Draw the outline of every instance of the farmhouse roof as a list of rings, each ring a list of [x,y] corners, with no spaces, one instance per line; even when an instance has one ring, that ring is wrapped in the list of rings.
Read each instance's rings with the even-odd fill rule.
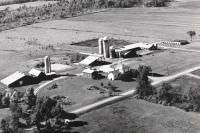
[[[1,84],[2,83],[8,86],[13,83],[22,78],[26,76],[24,73],[17,71],[16,72],[1,80]]]
[[[87,68],[89,69],[85,69],[81,72],[86,73],[90,73],[90,74],[94,72],[94,70]]]
[[[41,71],[36,69],[31,69],[28,73],[33,76],[36,77],[37,77],[44,72]]]
[[[100,58],[99,56],[95,56],[91,55],[92,56],[89,56],[80,62],[80,64],[84,65],[88,65],[92,64],[92,63]]]

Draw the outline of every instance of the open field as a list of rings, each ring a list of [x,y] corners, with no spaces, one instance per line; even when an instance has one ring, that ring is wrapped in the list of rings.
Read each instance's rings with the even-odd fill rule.
[[[188,68],[194,67],[200,64],[200,61],[198,61],[200,56],[200,53],[191,52],[187,52],[175,50],[167,50],[165,51],[149,55],[146,55],[142,57],[139,57],[135,59],[130,59],[127,61],[125,61],[125,64],[127,64],[134,68],[138,68],[139,65],[149,65],[152,69],[153,73],[157,73],[163,75],[169,75],[177,73],[187,69]]]
[[[166,107],[159,105],[154,104],[144,101],[131,98],[108,106],[102,109],[97,110],[84,115],[80,117],[80,120],[88,122],[88,125],[81,127],[75,129],[75,131],[81,132],[100,133],[106,132],[113,133],[128,133],[132,132],[137,133],[186,133],[192,132],[190,133],[196,133],[200,130],[199,126],[200,122],[200,116],[195,113],[187,113],[183,111],[173,107]]]

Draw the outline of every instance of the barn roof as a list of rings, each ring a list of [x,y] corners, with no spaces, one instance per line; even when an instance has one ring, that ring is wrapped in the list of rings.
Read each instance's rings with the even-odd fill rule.
[[[36,77],[37,77],[44,72],[41,71],[36,69],[31,69],[28,73],[33,76]]]
[[[1,83],[6,84],[4,85],[8,86],[20,79],[26,76],[24,73],[17,71],[16,72],[1,80]]]
[[[84,65],[88,65],[92,64],[92,63],[100,58],[100,56],[96,56],[90,55],[92,56],[89,56],[80,62],[80,64]]]
[[[148,49],[155,45],[156,44],[139,43],[134,43],[136,44],[132,44],[124,46],[116,50],[119,52],[124,51],[125,51],[138,48],[144,49]]]

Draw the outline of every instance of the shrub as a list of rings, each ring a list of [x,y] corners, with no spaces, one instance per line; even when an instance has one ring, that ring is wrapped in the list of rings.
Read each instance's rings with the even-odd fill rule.
[[[64,105],[71,105],[72,103],[72,99],[69,97],[65,96],[61,96],[57,95],[58,96],[53,96],[52,99],[57,101],[58,102]]]
[[[46,89],[51,90],[58,88],[58,85],[55,83]]]
[[[161,87],[161,89],[160,87],[157,91],[157,96],[159,103],[170,105],[173,105],[179,103],[183,103],[185,100],[184,93],[183,95],[182,88],[178,86],[179,87],[172,87],[172,85],[168,83],[163,83]]]
[[[123,81],[132,81],[134,77],[135,79],[138,75],[138,70],[134,69],[130,69],[130,70],[124,73],[125,74],[121,74],[119,75],[119,79],[121,79]]]
[[[1,125],[2,133],[12,133],[12,131],[9,126],[10,118],[11,117],[7,117],[1,120]]]
[[[2,106],[7,107],[9,107],[10,103],[10,98],[5,96],[3,96],[1,100]]]
[[[188,100],[191,105],[192,110],[195,111],[200,111],[200,95],[199,88],[190,88],[188,94],[187,99],[188,97]]]

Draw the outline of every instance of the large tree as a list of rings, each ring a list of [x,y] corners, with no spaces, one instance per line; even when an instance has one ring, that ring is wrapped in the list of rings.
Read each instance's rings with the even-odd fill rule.
[[[27,108],[27,109],[31,109],[34,105],[35,106],[37,98],[35,94],[34,93],[34,89],[32,88],[28,88],[25,93],[24,96],[25,105],[26,103],[28,107]]]
[[[148,79],[148,76],[151,71],[152,71],[151,67],[147,66],[140,65],[138,69],[138,73],[137,80],[138,83],[137,88],[137,93],[139,98],[144,98],[144,97],[149,95],[153,93],[153,89]]]
[[[194,31],[188,31],[187,33],[190,37],[191,39],[191,43],[193,38],[196,34],[196,32]]]

